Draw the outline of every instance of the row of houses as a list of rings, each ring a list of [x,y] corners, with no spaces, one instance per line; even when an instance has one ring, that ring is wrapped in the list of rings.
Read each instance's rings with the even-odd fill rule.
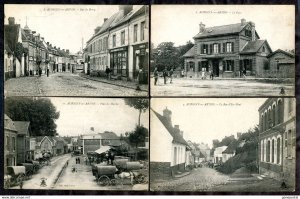
[[[61,155],[69,152],[67,142],[64,138],[57,136],[32,136],[32,133],[29,121],[14,121],[5,114],[4,117],[4,168],[7,166],[13,166],[17,165],[37,159],[41,157],[43,153],[49,153],[54,156]]]
[[[281,78],[294,78],[295,72],[295,56],[290,53],[279,49],[273,52],[267,40],[261,39],[255,28],[255,23],[241,19],[240,23],[219,26],[207,27],[201,22],[199,25],[199,33],[194,36],[194,46],[183,55],[184,59],[184,67],[188,77],[201,77],[202,72],[208,73],[213,72],[214,76],[224,78],[242,77],[244,73],[247,76],[265,78],[272,78],[276,77]]]
[[[5,81],[9,78],[16,77],[34,75],[38,75],[40,68],[44,74],[48,68],[50,72],[75,71],[77,66],[82,64],[82,51],[75,54],[70,53],[69,49],[62,49],[48,42],[37,32],[30,29],[27,24],[23,28],[18,24],[15,23],[15,17],[8,17],[8,24],[4,24],[4,71]]]
[[[158,126],[154,129],[159,129],[159,131],[151,131],[150,142],[159,144],[159,147],[152,147],[150,152],[151,156],[150,164],[151,168],[151,175],[160,175],[171,176],[176,175],[176,173],[185,171],[187,169],[192,168],[199,165],[200,163],[212,161],[213,157],[210,155],[211,151],[207,144],[198,144],[191,141],[186,141],[183,136],[183,131],[179,129],[179,125],[172,125],[172,112],[167,108],[163,110],[163,115],[162,115],[151,109],[151,121]],[[164,155],[162,157],[161,152],[164,151]]]
[[[130,80],[134,80],[139,77],[145,82],[147,82],[149,49],[149,10],[148,6],[136,6],[134,9],[132,5],[119,5],[119,11],[108,18],[104,18],[102,25],[95,28],[93,36],[87,41],[84,53],[85,57],[85,72],[92,75],[96,73],[101,76],[105,74],[106,67],[110,68],[112,77],[115,77],[119,79]]]

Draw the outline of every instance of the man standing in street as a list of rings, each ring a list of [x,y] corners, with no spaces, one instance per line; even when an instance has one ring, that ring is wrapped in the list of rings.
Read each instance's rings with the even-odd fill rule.
[[[168,73],[166,66],[164,70],[163,70],[164,84],[166,84]]]
[[[47,65],[47,77],[49,77],[49,65]]]
[[[107,76],[108,81],[110,79],[109,75],[110,77],[110,70],[107,65],[106,68],[105,72]]]
[[[170,79],[170,83],[174,83],[172,82],[173,78],[173,69],[172,67],[169,73]]]
[[[154,85],[157,85],[158,77],[158,72],[157,67],[155,67],[154,74]]]

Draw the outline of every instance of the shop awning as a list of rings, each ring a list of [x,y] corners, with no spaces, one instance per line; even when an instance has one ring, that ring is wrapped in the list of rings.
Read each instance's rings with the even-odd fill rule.
[[[103,146],[94,152],[97,152],[95,153],[101,154],[106,152],[110,150],[112,148],[109,146]]]

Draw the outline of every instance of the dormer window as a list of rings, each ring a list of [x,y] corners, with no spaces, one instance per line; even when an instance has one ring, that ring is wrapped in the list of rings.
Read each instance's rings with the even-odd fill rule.
[[[262,52],[265,52],[265,47],[263,46],[262,48]]]

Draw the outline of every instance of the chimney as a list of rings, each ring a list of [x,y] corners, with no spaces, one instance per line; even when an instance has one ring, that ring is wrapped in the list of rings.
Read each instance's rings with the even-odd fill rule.
[[[133,7],[133,5],[119,5],[119,11],[122,12],[122,15],[125,16],[131,11],[132,11]]]
[[[90,130],[93,131],[94,131],[94,127],[91,127]]]
[[[200,33],[203,33],[205,30],[205,24],[204,24],[201,22],[200,21],[199,28]]]
[[[15,18],[13,17],[9,17],[8,19],[9,25],[15,25]]]
[[[172,126],[172,122],[171,119],[172,112],[171,111],[167,109],[167,106],[163,111],[163,116],[167,119],[171,126]]]
[[[251,33],[252,37],[251,35],[251,40],[254,41],[256,40],[255,27],[255,23],[251,22],[250,21],[251,27]]]
[[[106,22],[108,19],[109,18],[104,18],[104,22]]]
[[[246,21],[243,17],[241,20],[241,26],[242,26],[246,25]]]

